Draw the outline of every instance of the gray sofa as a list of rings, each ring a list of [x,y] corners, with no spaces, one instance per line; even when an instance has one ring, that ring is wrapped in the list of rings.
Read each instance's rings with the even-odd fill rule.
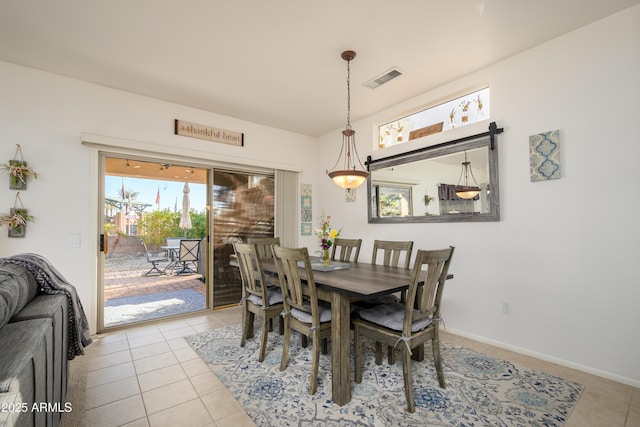
[[[72,409],[65,401],[67,386],[69,361],[78,351],[70,351],[70,343],[76,344],[70,338],[70,321],[73,308],[71,298],[63,292],[54,293],[47,284],[46,271],[31,268],[32,264],[25,264],[21,258],[0,258],[0,426],[57,426],[63,413]]]

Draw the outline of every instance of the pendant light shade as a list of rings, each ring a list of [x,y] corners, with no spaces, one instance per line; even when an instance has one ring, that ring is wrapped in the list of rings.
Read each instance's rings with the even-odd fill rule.
[[[462,169],[460,178],[457,185],[455,187],[455,194],[459,197],[463,199],[472,199],[478,195],[481,189],[479,187],[472,172],[471,167],[471,163],[467,159],[467,154],[465,150],[465,160],[462,164]],[[470,185],[470,181],[470,176],[476,186]]]
[[[347,123],[346,127],[342,132],[342,145],[340,153],[336,162],[332,169],[326,172],[336,185],[342,188],[349,189],[356,188],[362,184],[370,174],[364,167],[358,156],[355,141],[355,130],[351,129],[350,120],[350,62],[357,54],[353,51],[344,51],[341,56],[347,63]],[[359,164],[359,168],[355,167]]]

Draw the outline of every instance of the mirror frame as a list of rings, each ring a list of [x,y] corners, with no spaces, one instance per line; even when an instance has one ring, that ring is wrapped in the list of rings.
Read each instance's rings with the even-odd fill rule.
[[[446,215],[390,217],[380,218],[372,216],[372,196],[373,174],[369,174],[367,181],[368,223],[394,224],[401,223],[433,223],[456,222],[488,222],[500,220],[499,177],[498,166],[498,147],[496,134],[502,132],[502,128],[498,129],[493,121],[489,128],[489,132],[439,144],[384,158],[373,160],[369,157],[366,163],[367,167],[370,172],[390,167],[438,157],[468,150],[486,147],[488,151],[489,185],[491,189],[489,196],[490,213],[479,213]]]

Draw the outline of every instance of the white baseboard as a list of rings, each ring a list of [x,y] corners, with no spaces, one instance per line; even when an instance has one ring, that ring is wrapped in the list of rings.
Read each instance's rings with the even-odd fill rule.
[[[580,364],[533,351],[528,349],[515,346],[502,342],[471,334],[451,328],[448,328],[444,331],[457,335],[497,347],[512,351],[566,367],[582,371],[587,373],[618,382],[634,387],[640,388],[640,381],[618,375],[610,372],[597,369]]]

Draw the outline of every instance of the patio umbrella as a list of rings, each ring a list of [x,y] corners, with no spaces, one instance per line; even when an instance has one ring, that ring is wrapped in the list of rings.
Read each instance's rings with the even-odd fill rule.
[[[190,198],[189,194],[190,190],[188,182],[186,182],[183,189],[183,200],[182,213],[181,218],[179,223],[179,227],[183,229],[186,237],[187,229],[192,229],[192,224],[190,216]]]

